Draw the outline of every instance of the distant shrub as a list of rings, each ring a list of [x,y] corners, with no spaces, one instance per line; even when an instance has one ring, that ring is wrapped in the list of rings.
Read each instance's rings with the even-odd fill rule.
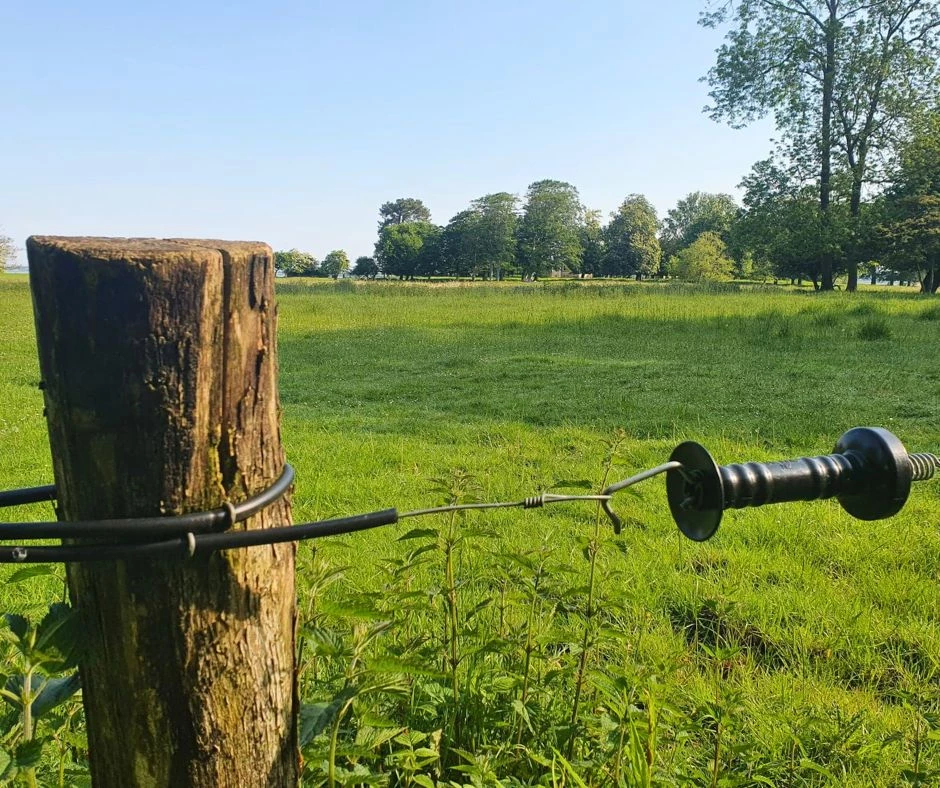
[[[890,339],[892,334],[890,326],[888,322],[884,317],[876,316],[865,320],[858,329],[858,337],[863,340],[868,341],[874,341]]]
[[[667,270],[670,275],[685,280],[700,282],[704,281],[717,282],[730,280],[734,272],[734,263],[726,254],[726,246],[718,234],[711,232],[704,232],[689,246],[680,251],[667,261]]]

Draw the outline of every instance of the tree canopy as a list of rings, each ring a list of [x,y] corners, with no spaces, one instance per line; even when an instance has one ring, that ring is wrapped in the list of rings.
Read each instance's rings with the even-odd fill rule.
[[[635,194],[627,197],[615,213],[611,213],[611,220],[605,231],[606,248],[603,267],[604,273],[619,276],[634,276],[638,279],[658,272],[661,259],[660,243],[657,237],[658,222],[655,210],[651,204],[644,196]]]
[[[380,229],[390,225],[414,222],[430,222],[431,215],[429,210],[419,198],[400,198],[393,201],[384,203],[379,210],[380,216],[379,225]]]
[[[667,269],[670,274],[679,278],[692,281],[719,281],[731,279],[733,271],[733,262],[726,254],[726,247],[718,234],[713,232],[704,232],[691,245],[681,250],[668,261]]]
[[[711,4],[713,9],[703,14],[700,21],[707,27],[730,26],[707,78],[713,103],[709,108],[712,118],[740,126],[771,112],[781,136],[780,155],[800,179],[817,184],[820,215],[824,233],[829,229],[834,169],[844,170],[850,183],[849,213],[858,218],[863,189],[868,180],[873,160],[888,149],[909,108],[936,98],[937,36],[940,31],[940,10],[935,0],[732,0]],[[821,288],[833,289],[833,266],[840,249],[827,249],[821,259]],[[851,260],[848,286],[853,290],[857,276]]]
[[[543,276],[554,270],[576,272],[580,270],[583,254],[580,239],[580,230],[583,220],[583,210],[577,189],[569,183],[553,180],[543,180],[531,184],[528,189],[518,235],[518,259],[524,275]]]
[[[915,274],[920,281],[923,292],[935,293],[940,289],[940,112],[933,112],[922,118],[912,135],[901,150],[893,185],[886,194],[881,207],[883,222],[879,229],[884,251],[883,259],[892,269]]]
[[[667,258],[690,245],[704,232],[714,232],[727,242],[730,229],[738,213],[738,207],[733,197],[727,194],[717,194],[698,191],[689,194],[677,202],[676,206],[668,211],[664,219],[660,241],[663,253]]]
[[[351,271],[351,275],[357,277],[370,279],[374,279],[379,273],[379,269],[373,257],[365,256],[361,256],[357,258]]]
[[[276,251],[274,261],[275,269],[287,277],[300,276],[313,276],[319,274],[319,264],[317,259],[311,254],[292,249],[287,251]]]
[[[335,250],[328,253],[321,264],[320,268],[324,275],[335,279],[350,269],[350,262],[347,253],[342,250]]]
[[[375,259],[382,273],[388,276],[396,276],[400,278],[411,279],[419,275],[431,275],[427,270],[429,260],[426,245],[434,245],[440,237],[440,229],[429,222],[418,221],[392,224],[382,227],[375,250]]]

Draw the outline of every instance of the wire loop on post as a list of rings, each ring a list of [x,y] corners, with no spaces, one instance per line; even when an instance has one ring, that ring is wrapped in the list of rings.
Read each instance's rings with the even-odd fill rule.
[[[103,543],[35,547],[28,551],[23,546],[0,546],[0,563],[30,563],[124,560],[153,560],[183,555],[189,559],[223,550],[304,540],[349,533],[395,523],[406,518],[462,511],[517,507],[527,509],[565,502],[594,502],[600,504],[619,534],[621,521],[609,506],[614,493],[666,471],[682,466],[673,461],[607,486],[600,494],[574,495],[544,492],[518,501],[445,505],[399,514],[395,508],[354,516],[274,528],[235,531],[232,527],[277,501],[287,492],[294,478],[293,468],[287,464],[278,480],[267,489],[239,504],[226,503],[212,511],[169,517],[130,518],[66,523],[34,523],[0,524],[0,535],[24,539],[69,538],[106,538]],[[12,491],[1,505],[37,500],[35,490],[49,491],[54,488],[33,488],[28,491]]]
[[[187,532],[204,533],[228,529],[238,522],[242,522],[284,496],[294,480],[294,468],[286,463],[280,477],[268,488],[238,504],[227,502],[217,509],[181,515],[133,518],[122,518],[92,521],[13,523],[0,523],[0,538],[32,540],[47,539],[97,538],[134,541],[152,541],[176,536],[183,537]],[[23,501],[21,493],[29,494],[37,490],[46,491],[55,489],[41,487],[9,491],[5,502],[0,493],[0,506],[8,506],[41,500],[33,497]]]

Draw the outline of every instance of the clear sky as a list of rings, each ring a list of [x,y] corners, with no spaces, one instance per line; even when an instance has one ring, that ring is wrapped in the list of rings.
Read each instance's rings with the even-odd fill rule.
[[[770,150],[770,124],[735,131],[711,121],[702,113],[708,90],[698,79],[708,71],[722,35],[696,25],[705,0],[514,0],[359,2],[292,0],[282,2],[5,0],[0,55],[0,163],[5,188],[0,193],[0,230],[21,245],[28,234],[186,236],[268,241],[275,249],[296,247],[322,257],[333,248],[345,248],[352,258],[373,252],[379,204],[401,196],[420,197],[441,225],[475,198],[497,190],[523,194],[530,182],[550,177],[575,184],[586,206],[610,213],[628,193],[644,193],[662,215],[690,190],[734,192],[742,176]]]

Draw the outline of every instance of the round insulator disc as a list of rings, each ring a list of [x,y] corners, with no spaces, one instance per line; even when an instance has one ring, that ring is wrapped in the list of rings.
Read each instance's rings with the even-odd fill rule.
[[[708,451],[700,443],[689,441],[680,444],[671,454],[670,460],[682,463],[683,468],[668,471],[666,480],[668,501],[671,513],[681,532],[690,539],[697,541],[707,540],[714,534],[720,523],[724,507],[724,493],[718,466]]]
[[[837,442],[834,453],[844,454],[852,452],[863,458],[863,466],[858,472],[858,476],[847,485],[849,489],[837,496],[838,501],[847,512],[858,519],[870,521],[891,517],[899,512],[907,501],[911,488],[913,469],[908,453],[899,439],[890,432],[882,428],[860,427],[849,430]]]

